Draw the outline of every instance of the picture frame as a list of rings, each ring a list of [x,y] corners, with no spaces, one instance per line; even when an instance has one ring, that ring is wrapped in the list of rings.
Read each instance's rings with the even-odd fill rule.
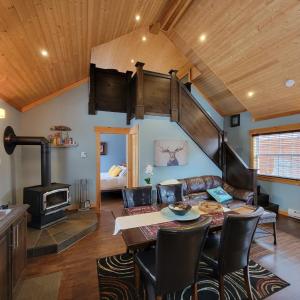
[[[188,142],[185,140],[154,140],[154,166],[159,167],[180,166],[188,164]]]
[[[107,155],[107,143],[105,142],[101,142],[100,145],[100,155]]]
[[[236,127],[240,126],[240,114],[235,114],[237,115],[232,115],[230,119],[231,121],[230,123],[231,127]]]

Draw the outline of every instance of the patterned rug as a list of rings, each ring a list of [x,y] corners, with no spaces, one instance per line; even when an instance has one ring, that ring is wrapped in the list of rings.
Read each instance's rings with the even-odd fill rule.
[[[135,289],[133,255],[128,253],[109,257],[101,258],[97,260],[98,277],[99,281],[100,299],[103,300],[138,300],[139,298]],[[253,261],[250,261],[250,271],[253,296],[255,300],[263,299],[275,293],[288,286],[289,284],[261,266]],[[218,281],[213,278],[212,269],[204,263],[200,263],[199,279],[198,288],[200,299],[213,300],[218,300]],[[226,299],[233,300],[247,299],[246,292],[244,288],[243,271],[237,271],[225,277],[225,287]],[[167,299],[177,300],[186,299],[190,299],[191,292],[189,287],[184,290],[171,295]]]

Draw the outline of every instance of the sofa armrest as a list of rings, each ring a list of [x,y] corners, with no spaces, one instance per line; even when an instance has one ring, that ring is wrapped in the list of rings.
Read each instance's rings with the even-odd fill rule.
[[[253,205],[254,201],[254,192],[252,191],[242,189],[238,189],[226,183],[224,183],[223,186],[224,190],[228,193],[235,199],[242,200],[243,202],[244,200],[247,205]]]

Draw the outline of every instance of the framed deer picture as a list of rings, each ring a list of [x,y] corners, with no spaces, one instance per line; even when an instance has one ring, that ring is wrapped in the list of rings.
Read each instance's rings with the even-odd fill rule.
[[[188,142],[184,140],[155,140],[154,143],[155,157],[155,161],[154,165],[157,166],[176,166],[185,165],[187,164]]]

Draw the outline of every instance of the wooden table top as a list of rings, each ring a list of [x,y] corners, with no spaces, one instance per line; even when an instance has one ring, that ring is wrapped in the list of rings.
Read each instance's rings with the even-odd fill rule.
[[[122,230],[122,236],[126,244],[128,250],[135,250],[145,248],[156,243],[156,238],[151,239],[147,239],[140,227],[135,227],[137,228],[133,228]],[[200,218],[194,221],[176,222],[177,226],[181,226],[183,227],[189,225],[196,225],[196,224],[201,222],[201,215]],[[222,229],[223,222],[222,224],[212,225],[210,225],[210,232],[218,231]],[[129,214],[127,209],[123,209],[122,216],[128,216]],[[228,214],[236,214],[239,212],[231,211],[227,211],[229,212],[224,212],[224,216]],[[165,205],[159,205],[155,206],[160,210],[161,209],[167,206]]]

